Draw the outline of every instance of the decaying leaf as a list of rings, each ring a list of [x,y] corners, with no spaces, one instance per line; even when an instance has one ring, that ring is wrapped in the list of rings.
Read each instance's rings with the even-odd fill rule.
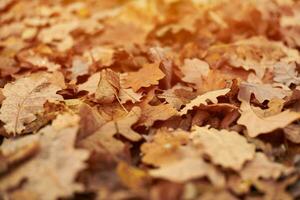
[[[63,87],[59,81],[61,75],[50,74],[46,73],[37,73],[20,79],[15,82],[6,85],[2,92],[5,97],[0,112],[0,119],[5,123],[4,127],[9,134],[14,135],[21,134],[22,130],[24,130],[26,124],[31,122],[36,119],[35,115],[39,112],[43,111],[43,106],[46,101],[62,100],[62,97],[55,93]]]

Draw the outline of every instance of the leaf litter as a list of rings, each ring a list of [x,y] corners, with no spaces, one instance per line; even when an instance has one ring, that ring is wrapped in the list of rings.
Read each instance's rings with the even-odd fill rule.
[[[177,200],[208,199],[233,200],[238,199],[291,200],[300,198],[300,53],[300,25],[299,21],[300,2],[291,0],[240,1],[236,0],[141,0],[137,1],[127,0],[68,0],[38,1],[2,0],[0,6],[0,200],[55,200],[59,199],[76,200],[121,200],[130,199]]]

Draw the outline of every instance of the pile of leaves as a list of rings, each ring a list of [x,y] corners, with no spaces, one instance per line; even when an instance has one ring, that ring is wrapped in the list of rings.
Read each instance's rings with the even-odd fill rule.
[[[0,0],[0,200],[7,200],[119,200],[123,199],[180,200],[234,200],[239,199],[254,200],[279,200],[300,199],[300,2],[295,0],[95,0]]]

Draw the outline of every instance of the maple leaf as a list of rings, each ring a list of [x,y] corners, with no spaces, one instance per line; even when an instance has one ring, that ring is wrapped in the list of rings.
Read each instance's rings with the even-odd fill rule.
[[[213,128],[193,126],[194,131],[192,133],[191,137],[194,142],[203,145],[204,147],[203,149],[204,153],[208,155],[213,163],[220,165],[225,168],[230,168],[236,170],[240,170],[245,162],[249,160],[253,159],[255,151],[255,145],[249,144],[245,138],[236,132],[232,131],[228,131],[223,129],[219,131],[219,130]]]
[[[17,186],[21,181],[26,180],[19,190],[32,193],[39,199],[51,200],[55,200],[59,197],[67,197],[72,195],[74,191],[79,191],[82,189],[82,185],[74,182],[77,174],[81,170],[85,168],[84,162],[88,157],[89,153],[84,150],[74,150],[74,144],[78,127],[78,117],[66,114],[53,121],[53,124],[41,129],[38,133],[40,149],[33,158],[27,161],[19,167],[15,169],[8,174],[0,178],[0,191],[9,194],[9,189]],[[17,143],[22,143],[23,139],[14,141]],[[61,120],[65,120],[62,124]],[[28,138],[32,136],[24,136]],[[73,122],[69,122],[70,119]]]
[[[254,111],[252,110],[251,106],[248,102],[242,101],[242,103],[240,107],[241,112],[241,116],[238,120],[237,123],[243,125],[247,128],[248,134],[251,137],[255,137],[261,134],[265,134],[280,128],[283,128],[291,123],[296,120],[300,118],[300,114],[292,111],[286,110],[276,115],[271,116],[263,118],[256,115]]]
[[[187,114],[188,111],[193,109],[193,108],[201,105],[201,104],[205,105],[209,104],[207,102],[207,100],[213,101],[211,102],[216,103],[218,102],[217,97],[227,94],[230,90],[229,88],[224,88],[226,89],[217,90],[208,92],[198,96],[185,106],[179,113],[181,115]]]
[[[130,88],[130,87],[135,91],[136,91],[143,87],[148,87],[152,85],[157,85],[159,80],[165,77],[164,73],[160,70],[159,65],[159,63],[150,63],[152,64],[146,63],[148,64],[143,65],[141,69],[139,71],[135,72],[131,72],[125,77],[124,78],[124,84],[125,88]]]
[[[60,76],[56,76],[55,74],[42,73],[38,73],[22,78],[21,78],[14,82],[6,84],[2,91],[5,98],[2,104],[0,111],[0,118],[5,124],[4,126],[7,132],[11,135],[21,134],[22,130],[25,130],[25,125],[35,120],[36,116],[35,115],[43,110],[43,106],[46,101],[62,100],[62,97],[55,93],[63,87],[59,82]]]
[[[221,187],[225,184],[225,180],[222,174],[219,172],[212,166],[204,162],[202,159],[198,158],[186,158],[181,160],[180,160],[171,164],[163,166],[158,169],[154,169],[149,171],[149,174],[153,177],[166,179],[172,181],[182,183],[180,182],[185,182],[193,179],[205,177],[208,177],[211,182],[215,185],[219,187]]]

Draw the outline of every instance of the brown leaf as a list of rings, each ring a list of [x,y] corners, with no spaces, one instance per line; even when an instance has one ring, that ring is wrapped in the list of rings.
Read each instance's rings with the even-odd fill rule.
[[[261,134],[264,134],[269,133],[277,129],[282,128],[283,128],[291,123],[296,120],[300,118],[300,114],[299,113],[286,110],[276,115],[271,116],[264,118],[258,117],[252,109],[250,104],[244,101],[243,100],[240,108],[241,112],[241,116],[236,123],[246,126],[248,133],[250,137],[255,137]]]
[[[266,100],[270,100],[274,98],[278,98],[281,99],[287,96],[289,91],[284,90],[280,88],[275,88],[270,85],[264,84],[259,84],[243,82],[240,85],[239,95],[239,99],[250,100],[251,94],[254,94],[256,99],[261,103],[262,103]]]
[[[143,87],[148,87],[152,85],[157,85],[159,80],[163,78],[165,76],[163,72],[161,71],[159,67],[159,63],[154,63],[150,64],[147,64],[143,65],[141,69],[139,71],[135,72],[131,72],[125,77],[124,78],[124,84],[125,88],[130,88],[130,87],[135,91],[136,91]]]
[[[296,65],[293,61],[293,63],[287,63],[289,64],[278,62],[280,63],[276,63],[274,67],[274,81],[278,82],[279,83],[286,84],[284,85],[289,86],[292,84],[299,85],[300,83],[300,76],[299,78],[298,73],[296,70]]]
[[[287,174],[292,171],[291,168],[288,168],[283,165],[282,164],[270,161],[263,153],[256,153],[254,159],[248,162],[245,166],[241,171],[240,173],[243,179],[246,180],[258,180],[259,178],[270,179],[275,179],[279,178],[282,174]]]
[[[219,187],[223,186],[225,182],[224,178],[221,173],[217,171],[214,167],[204,162],[202,159],[198,158],[186,158],[181,160],[180,160],[171,164],[163,166],[158,169],[156,169],[150,170],[149,174],[153,177],[166,179],[172,181],[182,183],[193,179],[205,177],[208,177],[211,182],[215,185]]]
[[[183,72],[184,76],[182,79],[184,81],[189,83],[193,83],[198,87],[200,87],[202,83],[202,76],[208,76],[209,70],[210,70],[209,65],[205,62],[196,58],[192,59],[186,59],[184,60],[184,64],[181,70]]]
[[[84,160],[88,159],[88,152],[84,150],[75,150],[74,146],[78,125],[74,125],[74,122],[70,122],[69,120],[74,121],[78,124],[78,118],[67,114],[60,117],[54,121],[52,126],[48,126],[39,131],[37,136],[39,137],[40,149],[38,153],[32,159],[27,161],[20,167],[15,169],[11,172],[0,178],[0,191],[9,194],[9,189],[13,188],[19,185],[21,181],[26,180],[26,182],[19,188],[24,192],[30,192],[38,197],[38,199],[55,200],[59,197],[67,197],[72,195],[74,191],[79,191],[82,189],[82,185],[74,182],[77,174],[81,170],[85,167]],[[23,140],[16,140],[15,142],[22,144]],[[66,121],[63,124],[60,120]],[[33,136],[24,136],[28,138]],[[46,194],[45,191],[49,191]]]
[[[141,146],[141,150],[143,157],[142,156],[142,161],[147,164],[150,164],[156,166],[160,166],[172,163],[173,162],[177,162],[175,161],[181,159],[190,151],[185,151],[185,149],[181,146],[188,143],[188,133],[180,130],[171,132],[163,129],[158,131],[153,137],[151,141],[145,143]]]
[[[120,80],[118,74],[109,69],[105,69],[100,72],[100,79],[97,88],[95,92],[95,97],[99,103],[112,103],[118,94],[120,87]]]
[[[62,100],[62,97],[55,93],[59,90],[63,88],[55,79],[59,80],[60,76],[55,76],[55,74],[41,73],[37,73],[17,80],[16,82],[7,84],[3,89],[3,93],[6,99],[3,101],[2,106],[0,112],[0,118],[5,124],[4,126],[9,135],[14,135],[21,134],[22,130],[24,130],[26,125],[36,119],[35,115],[43,110],[43,106],[46,101]]]
[[[213,103],[217,103],[218,102],[217,97],[227,94],[230,90],[231,89],[227,88],[225,89],[217,90],[208,92],[203,94],[204,95],[200,95],[194,99],[189,103],[179,112],[181,116],[182,115],[187,114],[188,111],[193,109],[193,108],[201,105],[201,104],[205,105],[209,104],[207,102],[207,100],[209,100]]]
[[[248,143],[247,140],[236,132],[232,131],[223,130],[219,130],[211,128],[194,126],[194,130],[191,137],[195,143],[203,145],[203,150],[206,155],[208,155],[213,163],[220,165],[225,168],[230,168],[236,170],[240,170],[246,161],[253,159],[255,151],[254,145]]]

